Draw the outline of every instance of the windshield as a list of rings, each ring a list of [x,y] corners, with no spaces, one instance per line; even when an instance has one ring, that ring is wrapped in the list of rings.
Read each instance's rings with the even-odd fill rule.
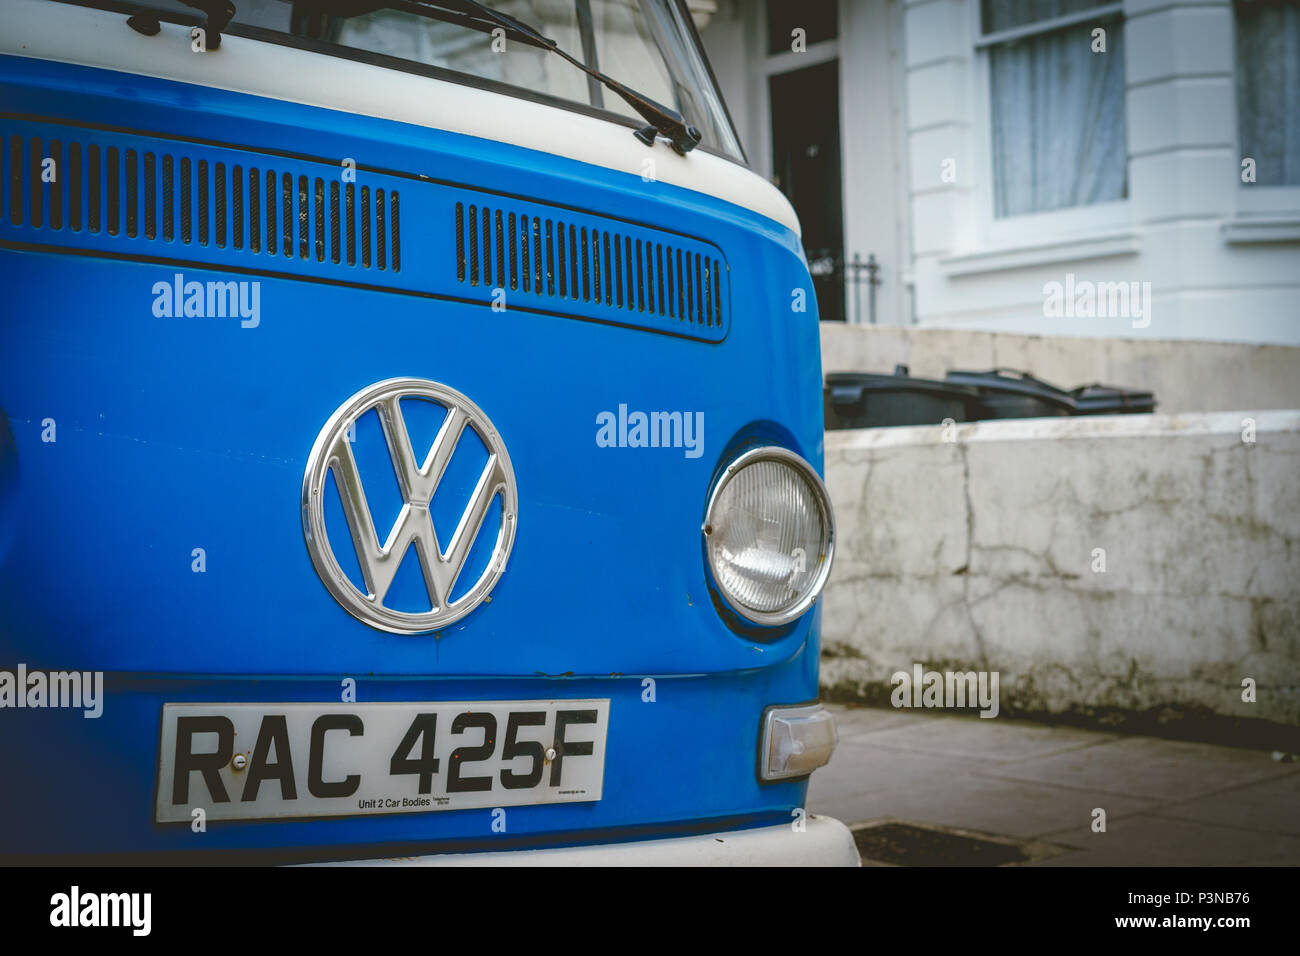
[[[396,9],[381,9],[355,16],[321,14],[318,5],[282,0],[236,0],[232,34],[247,26],[317,41],[323,50],[355,50],[393,58],[398,69],[402,60],[460,74],[468,82],[479,79],[618,116],[641,126],[645,123],[624,100],[555,54],[510,37],[483,33],[461,24],[426,17],[398,0]],[[676,0],[499,0],[489,5],[532,26],[587,65],[680,112],[702,135],[701,145],[743,162],[741,149],[687,18]],[[177,0],[142,0],[138,5],[194,23],[197,11]]]

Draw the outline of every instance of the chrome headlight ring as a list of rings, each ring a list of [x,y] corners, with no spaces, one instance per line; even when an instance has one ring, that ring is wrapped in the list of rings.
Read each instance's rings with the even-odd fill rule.
[[[710,494],[702,528],[706,566],[714,589],[730,609],[750,623],[772,628],[794,621],[808,611],[821,595],[830,572],[835,538],[833,511],[825,485],[812,466],[798,454],[779,446],[763,446],[747,450],[734,459],[718,477]]]

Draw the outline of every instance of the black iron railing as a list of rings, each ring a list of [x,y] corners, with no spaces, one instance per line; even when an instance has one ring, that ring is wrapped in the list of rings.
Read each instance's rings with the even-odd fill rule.
[[[877,324],[877,301],[876,290],[882,283],[881,266],[873,253],[869,253],[864,262],[857,251],[848,262],[838,250],[820,249],[808,249],[806,253],[822,320],[850,322],[854,324]]]

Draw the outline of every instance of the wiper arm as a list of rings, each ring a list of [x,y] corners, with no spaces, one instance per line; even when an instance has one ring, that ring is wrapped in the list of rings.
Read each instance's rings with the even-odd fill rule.
[[[702,139],[699,130],[687,123],[681,113],[657,102],[595,69],[563,50],[554,40],[544,36],[532,26],[476,0],[441,0],[440,5],[462,5],[512,31],[532,38],[535,44],[549,49],[618,95],[650,124],[633,134],[648,146],[653,146],[656,133],[663,135],[678,153],[684,155],[694,149]]]
[[[206,35],[205,44],[207,49],[214,50],[219,49],[221,42],[221,35],[228,25],[236,12],[234,4],[229,0],[180,0],[183,4],[203,12],[206,16],[203,26]]]
[[[494,26],[503,29],[509,38],[555,53],[618,95],[649,124],[633,134],[649,147],[654,145],[656,134],[663,135],[677,152],[684,155],[694,149],[703,138],[698,130],[687,123],[681,113],[663,105],[591,67],[563,50],[556,41],[542,34],[537,28],[476,0],[296,0],[294,7],[321,13],[348,17],[361,15],[381,9],[395,9],[456,23],[483,32],[491,32]],[[181,0],[186,3],[217,2],[221,0]]]

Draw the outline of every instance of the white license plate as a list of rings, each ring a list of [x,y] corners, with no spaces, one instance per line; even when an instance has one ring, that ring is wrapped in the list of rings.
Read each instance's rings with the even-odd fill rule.
[[[157,822],[190,822],[200,807],[208,820],[365,815],[592,801],[601,800],[609,699],[571,700],[348,704],[294,703],[165,703],[163,708],[156,815]]]

